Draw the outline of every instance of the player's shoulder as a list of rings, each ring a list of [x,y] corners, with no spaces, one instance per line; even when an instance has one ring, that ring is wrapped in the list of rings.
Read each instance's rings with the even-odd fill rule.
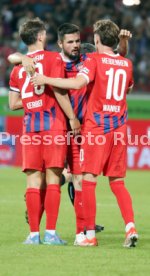
[[[17,75],[19,71],[23,66],[21,64],[17,64],[19,65],[16,65],[12,68],[11,75]]]
[[[128,58],[124,56],[121,56],[119,53],[118,55],[118,59],[124,60],[123,61],[127,64],[129,65],[127,66],[132,66],[132,62],[131,59]]]
[[[95,55],[95,53],[85,53],[87,54],[82,54],[81,58],[80,56],[80,61],[85,62],[85,61],[88,62],[86,61],[90,62],[94,59]]]
[[[99,55],[97,52],[91,52],[93,53],[89,53],[85,54],[88,56],[86,57],[91,57],[91,58],[95,57]]]
[[[60,54],[58,52],[54,52],[45,50],[39,50],[41,51],[37,51],[32,53],[27,53],[27,57],[28,56],[32,58],[34,58],[34,60],[38,62],[39,61],[45,60],[43,61],[48,62],[53,62],[55,60],[61,60]]]
[[[127,57],[123,57],[125,61],[126,60],[129,64],[132,64],[132,60],[131,59]]]
[[[96,52],[92,53],[87,53],[86,56],[87,54],[86,62],[90,64],[91,64],[91,67],[93,63],[95,65],[99,62],[100,56],[100,54]]]
[[[95,59],[93,60],[100,58],[101,54],[97,52],[92,52],[94,53],[87,53],[87,59]]]
[[[45,49],[44,54],[45,56],[50,58],[53,59],[61,60],[61,57],[59,52],[46,51]]]

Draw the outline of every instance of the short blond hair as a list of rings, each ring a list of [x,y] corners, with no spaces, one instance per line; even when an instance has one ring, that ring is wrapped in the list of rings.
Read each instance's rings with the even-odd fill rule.
[[[119,40],[119,36],[120,30],[119,28],[113,21],[109,20],[98,20],[93,26],[93,28],[94,34],[98,34],[100,38],[102,44],[111,47],[115,47],[117,43],[118,45]]]

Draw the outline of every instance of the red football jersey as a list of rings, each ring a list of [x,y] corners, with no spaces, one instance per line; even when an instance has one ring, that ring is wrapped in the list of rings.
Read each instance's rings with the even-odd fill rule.
[[[68,90],[68,92],[70,99],[72,107],[73,108],[76,115],[80,122],[81,123],[82,123],[84,115],[86,111],[86,108],[89,95],[87,88],[88,87],[84,87],[79,90]],[[67,61],[62,57],[64,64],[65,74],[65,78],[75,78],[78,73],[83,67],[84,61],[87,59],[88,55],[89,54],[83,54],[85,55],[80,55],[80,58],[76,61]]]
[[[97,54],[92,55],[92,59],[90,58],[87,59],[84,64],[84,68],[80,70],[79,74],[82,74],[87,80],[89,82],[93,83],[91,89],[91,93],[88,101],[86,114],[84,120],[84,128],[82,129],[89,131],[89,130],[93,131],[97,133],[107,133],[117,128],[125,123],[127,118],[127,110],[126,95],[129,87],[133,86],[132,67],[132,63],[130,60],[123,57],[118,54],[117,55],[113,54],[112,55],[104,53],[95,55]]]
[[[19,65],[14,67],[11,73],[10,80],[10,91],[18,92],[22,94],[21,95],[22,100],[25,114],[24,119],[24,132],[36,132],[45,130],[66,130],[66,120],[64,115],[56,100],[53,92],[51,87],[46,85],[41,86],[36,88],[31,84],[30,80],[30,76],[27,75],[22,65]],[[64,68],[62,60],[59,53],[50,52],[42,50],[36,51],[32,53],[28,53],[28,55],[36,60],[36,65],[35,65],[37,73],[43,74],[49,77],[64,77]],[[35,94],[35,92],[40,94]]]

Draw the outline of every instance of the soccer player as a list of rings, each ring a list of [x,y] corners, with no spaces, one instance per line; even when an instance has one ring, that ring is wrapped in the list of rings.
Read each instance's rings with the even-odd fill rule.
[[[32,78],[34,85],[38,85],[44,83],[67,89],[80,89],[90,83],[92,84],[90,96],[85,114],[82,132],[84,142],[81,147],[80,154],[80,159],[82,163],[83,180],[82,183],[82,195],[85,225],[87,230],[86,236],[79,245],[94,246],[98,244],[95,234],[95,227],[96,205],[95,192],[97,177],[102,173],[109,178],[110,187],[116,198],[125,224],[126,237],[124,247],[135,247],[138,237],[134,222],[134,216],[131,197],[125,186],[124,179],[126,172],[127,129],[126,123],[127,119],[127,113],[126,94],[129,93],[133,86],[132,65],[130,60],[115,54],[113,50],[118,41],[119,29],[116,24],[109,20],[99,20],[94,25],[94,41],[98,54],[93,58],[88,58],[83,67],[75,79],[60,79],[56,81],[56,79],[48,78],[42,75],[36,76]],[[92,134],[94,143],[88,142]],[[119,139],[120,135],[123,139]]]
[[[57,32],[58,34],[58,44],[62,51],[61,52],[62,59],[64,62],[65,74],[67,78],[74,78],[82,67],[86,59],[93,54],[88,54],[84,51],[83,54],[80,54],[80,48],[81,44],[80,37],[80,32],[79,27],[73,24],[65,23],[59,27]],[[67,161],[69,165],[70,171],[72,173],[73,185],[75,189],[74,205],[76,217],[76,235],[75,244],[77,244],[81,242],[83,238],[83,232],[82,232],[84,220],[83,218],[82,197],[82,184],[81,186],[82,179],[80,161],[80,146],[75,143],[72,136],[70,140],[70,144],[68,147],[68,156]],[[85,112],[86,112],[87,104],[89,95],[90,87],[83,87],[79,90],[72,90],[72,89],[68,91],[73,108],[75,113],[81,124],[82,124]],[[125,54],[127,50],[127,41],[131,34],[127,30],[123,30],[120,34],[120,39],[121,37],[120,44],[118,50]],[[101,231],[104,227],[96,224],[96,230]],[[92,45],[88,51],[89,52],[93,52]],[[70,183],[68,188],[72,188]]]
[[[61,55],[63,62],[64,60],[65,75],[67,78],[71,77],[75,77],[79,71],[82,67],[85,60],[87,59],[88,55],[84,53],[85,54],[80,55],[80,32],[78,26],[73,24],[65,23],[58,28],[58,44],[61,49]],[[83,236],[81,229],[83,229],[83,225],[84,221],[83,217],[82,198],[82,192],[81,194],[82,189],[81,185],[82,179],[80,163],[80,145],[75,144],[73,137],[70,137],[70,144],[68,148],[67,160],[69,165],[70,171],[73,176],[73,183],[75,190],[75,198],[72,192],[72,200],[74,204],[76,216],[76,239],[75,243],[80,243],[80,240],[82,240]],[[78,91],[76,90],[69,90],[69,94],[73,109],[76,115],[80,121],[81,124],[86,110],[87,102],[89,94],[89,90],[87,90],[87,87],[84,87]],[[120,49],[124,55],[127,45],[127,41],[131,34],[124,30],[123,35],[121,32],[121,45]],[[26,66],[28,71],[32,70],[32,66],[30,67],[30,61],[26,60],[22,55],[24,66]],[[73,191],[71,183],[69,184],[69,191]],[[96,229],[100,230],[104,228],[100,226],[96,226]],[[126,39],[124,41],[124,35]]]
[[[61,56],[64,64],[65,74],[66,77],[75,77],[79,71],[82,65],[84,60],[87,58],[86,54],[80,55],[80,43],[81,45],[79,28],[75,25],[67,23],[61,25],[58,29],[58,43],[61,50]],[[69,165],[70,172],[72,173],[73,184],[75,189],[75,197],[73,197],[73,201],[75,210],[76,218],[76,237],[80,239],[80,233],[83,226],[83,214],[81,198],[81,189],[82,191],[81,185],[82,177],[80,165],[79,155],[80,151],[80,147],[74,143],[73,137],[70,137],[70,145],[68,145],[67,161]],[[70,90],[69,93],[70,99],[75,113],[81,124],[86,109],[86,105],[88,97],[88,93],[86,87],[85,87],[79,91]],[[22,60],[24,66],[32,73],[32,69],[34,72],[34,68],[30,68],[30,66],[27,58],[20,54],[17,55],[18,61],[16,58],[16,54],[11,56],[9,59],[11,62],[16,61],[21,62]],[[95,230],[99,231],[103,230],[103,226],[97,225]],[[72,188],[72,184],[70,182],[68,189],[70,194],[70,188]],[[74,193],[71,194],[74,195]]]
[[[25,135],[23,139],[28,139],[22,141],[23,159],[23,170],[27,176],[26,202],[29,219],[30,233],[24,244],[41,244],[39,230],[42,202],[45,197],[45,202],[44,206],[46,214],[46,229],[43,243],[51,245],[65,245],[66,243],[57,234],[55,230],[59,210],[60,198],[60,180],[65,161],[67,148],[66,143],[66,118],[61,108],[62,108],[69,119],[71,128],[75,134],[81,126],[76,118],[72,108],[67,94],[61,95],[57,89],[53,89],[48,86],[41,86],[33,87],[30,81],[30,76],[26,74],[25,70],[21,64],[13,68],[10,78],[10,89],[9,100],[11,108],[21,108],[21,100],[24,110],[24,115],[23,132]],[[25,22],[20,28],[19,33],[22,40],[28,47],[28,55],[36,60],[35,70],[48,76],[59,77],[64,77],[64,70],[60,54],[44,51],[44,47],[46,39],[46,30],[43,22],[39,18]],[[42,175],[43,165],[46,171],[46,178],[47,188],[44,192],[40,189],[44,180]],[[61,139],[60,143],[56,139]],[[57,97],[59,104],[58,103],[55,97]]]
[[[61,50],[62,59],[64,63],[65,75],[68,78],[74,78],[77,74],[83,65],[83,63],[87,58],[88,55],[85,53],[81,54],[80,51],[81,44],[79,27],[73,24],[68,23],[64,23],[59,27],[57,31],[58,37],[58,44]],[[82,230],[84,226],[83,210],[82,203],[82,174],[80,164],[80,145],[75,144],[73,137],[70,137],[70,142],[68,146],[67,162],[69,166],[69,171],[71,172],[73,185],[69,182],[68,189],[69,193],[71,196],[72,201],[74,206],[76,218],[76,233],[75,244],[82,239],[83,234]],[[89,94],[86,86],[81,89],[79,90],[69,90],[68,92],[72,106],[76,115],[82,125],[85,112]],[[96,225],[96,230],[99,231],[103,230],[103,226]],[[79,140],[80,143],[80,137]]]
[[[66,182],[68,182],[68,193],[71,201],[74,206],[75,200],[75,191],[74,186],[72,180],[73,177],[71,173],[74,170],[71,170],[71,172],[66,169],[64,169],[62,176],[61,185],[62,185]],[[88,55],[88,53],[92,53],[96,51],[95,47],[93,44],[87,43],[82,43],[80,46],[79,50],[80,52],[80,56],[75,63],[77,65],[79,64],[81,67],[81,60],[83,59],[82,57],[83,55],[85,60],[86,59]],[[79,165],[79,147],[74,144],[72,139],[72,147],[76,148],[76,151],[71,149],[73,151],[70,155],[70,159],[71,157],[73,161],[71,162],[76,162],[76,166],[78,167],[78,171],[81,175],[81,171]],[[75,74],[76,75],[79,70],[78,66],[74,67],[75,66],[71,66],[69,71],[73,71]],[[96,232],[101,232],[103,229],[104,231],[104,226],[98,225],[96,225],[95,228]],[[64,44],[62,48],[63,50],[63,54],[65,51],[65,56],[66,58],[69,54],[66,49],[65,45]],[[67,62],[67,63],[68,64],[64,63],[64,67],[66,68],[66,77],[68,71],[67,66],[69,69],[69,64],[71,64],[71,62]],[[71,91],[72,93],[74,92],[74,97],[78,97],[79,92],[77,91]],[[74,157],[74,153],[77,152],[78,154],[78,158],[77,160],[77,155],[76,153]],[[67,30],[65,27],[64,34],[65,35]],[[75,30],[76,32],[76,29],[74,29],[70,30],[73,32]],[[72,24],[69,24],[70,27],[72,27]],[[80,95],[79,96],[80,99],[81,97],[81,95],[84,96],[82,94]],[[85,105],[85,102],[83,102],[83,105]],[[84,113],[82,115],[84,118]],[[78,192],[79,194],[81,193],[79,192]]]

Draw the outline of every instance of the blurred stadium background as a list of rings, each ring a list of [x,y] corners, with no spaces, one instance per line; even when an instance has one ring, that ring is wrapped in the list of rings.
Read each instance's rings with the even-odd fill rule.
[[[21,24],[28,19],[33,18],[37,16],[44,20],[46,24],[48,32],[47,49],[52,51],[59,50],[57,46],[57,38],[56,31],[58,26],[65,22],[70,22],[79,25],[81,30],[81,41],[93,43],[92,26],[97,19],[109,18],[115,21],[121,28],[128,29],[132,32],[133,38],[130,40],[128,57],[133,61],[134,67],[134,76],[135,82],[133,94],[128,97],[129,115],[128,125],[130,134],[147,135],[150,130],[150,40],[150,1],[142,1],[140,5],[136,5],[130,6],[134,2],[140,2],[137,0],[124,0],[124,2],[128,2],[129,6],[124,5],[121,0],[112,1],[106,0],[41,0],[37,1],[33,0],[1,0],[0,3],[0,131],[12,134],[20,134],[21,130],[22,112],[19,111],[15,112],[10,111],[8,106],[9,75],[12,68],[6,59],[8,55],[16,51],[26,53],[26,48],[18,36],[18,29]],[[150,169],[150,151],[149,146],[133,145],[128,147],[128,168],[133,169]],[[0,147],[0,165],[20,165],[21,163],[20,146],[18,142],[12,148],[10,136],[9,141],[3,143]]]
[[[46,22],[48,33],[47,50],[58,50],[57,43],[56,29],[61,23],[68,22],[75,23],[81,27],[81,41],[93,43],[92,24],[98,19],[109,18],[113,20],[122,28],[127,28],[134,34],[130,42],[128,56],[134,62],[134,74],[135,84],[133,93],[128,98],[129,113],[128,130],[132,137],[136,134],[150,136],[150,29],[150,1],[141,1],[141,5],[127,6],[123,5],[121,0],[37,0],[0,0],[0,132],[7,132],[11,134],[8,140],[2,143],[0,134],[0,220],[1,224],[0,233],[0,276],[26,276],[57,275],[90,276],[100,275],[111,276],[137,276],[150,275],[149,258],[150,247],[149,236],[150,223],[149,218],[149,196],[150,188],[149,184],[150,154],[150,149],[148,145],[128,145],[128,170],[126,184],[132,194],[135,211],[136,223],[140,238],[138,246],[135,250],[123,250],[122,245],[124,238],[124,227],[115,199],[109,189],[106,178],[100,177],[99,181],[102,185],[97,185],[97,222],[105,225],[105,232],[98,234],[99,247],[86,249],[73,247],[75,223],[74,212],[67,195],[67,184],[63,188],[61,206],[57,230],[69,244],[64,248],[39,246],[26,248],[21,244],[28,232],[28,226],[25,222],[24,215],[25,206],[23,196],[25,189],[25,176],[21,171],[21,148],[17,138],[17,145],[12,145],[12,135],[21,134],[22,124],[22,112],[13,112],[8,109],[9,74],[12,68],[6,59],[8,55],[16,51],[26,53],[25,45],[20,40],[18,36],[18,27],[26,20],[38,16]],[[134,0],[124,0],[130,5]],[[45,226],[42,221],[42,234]]]

